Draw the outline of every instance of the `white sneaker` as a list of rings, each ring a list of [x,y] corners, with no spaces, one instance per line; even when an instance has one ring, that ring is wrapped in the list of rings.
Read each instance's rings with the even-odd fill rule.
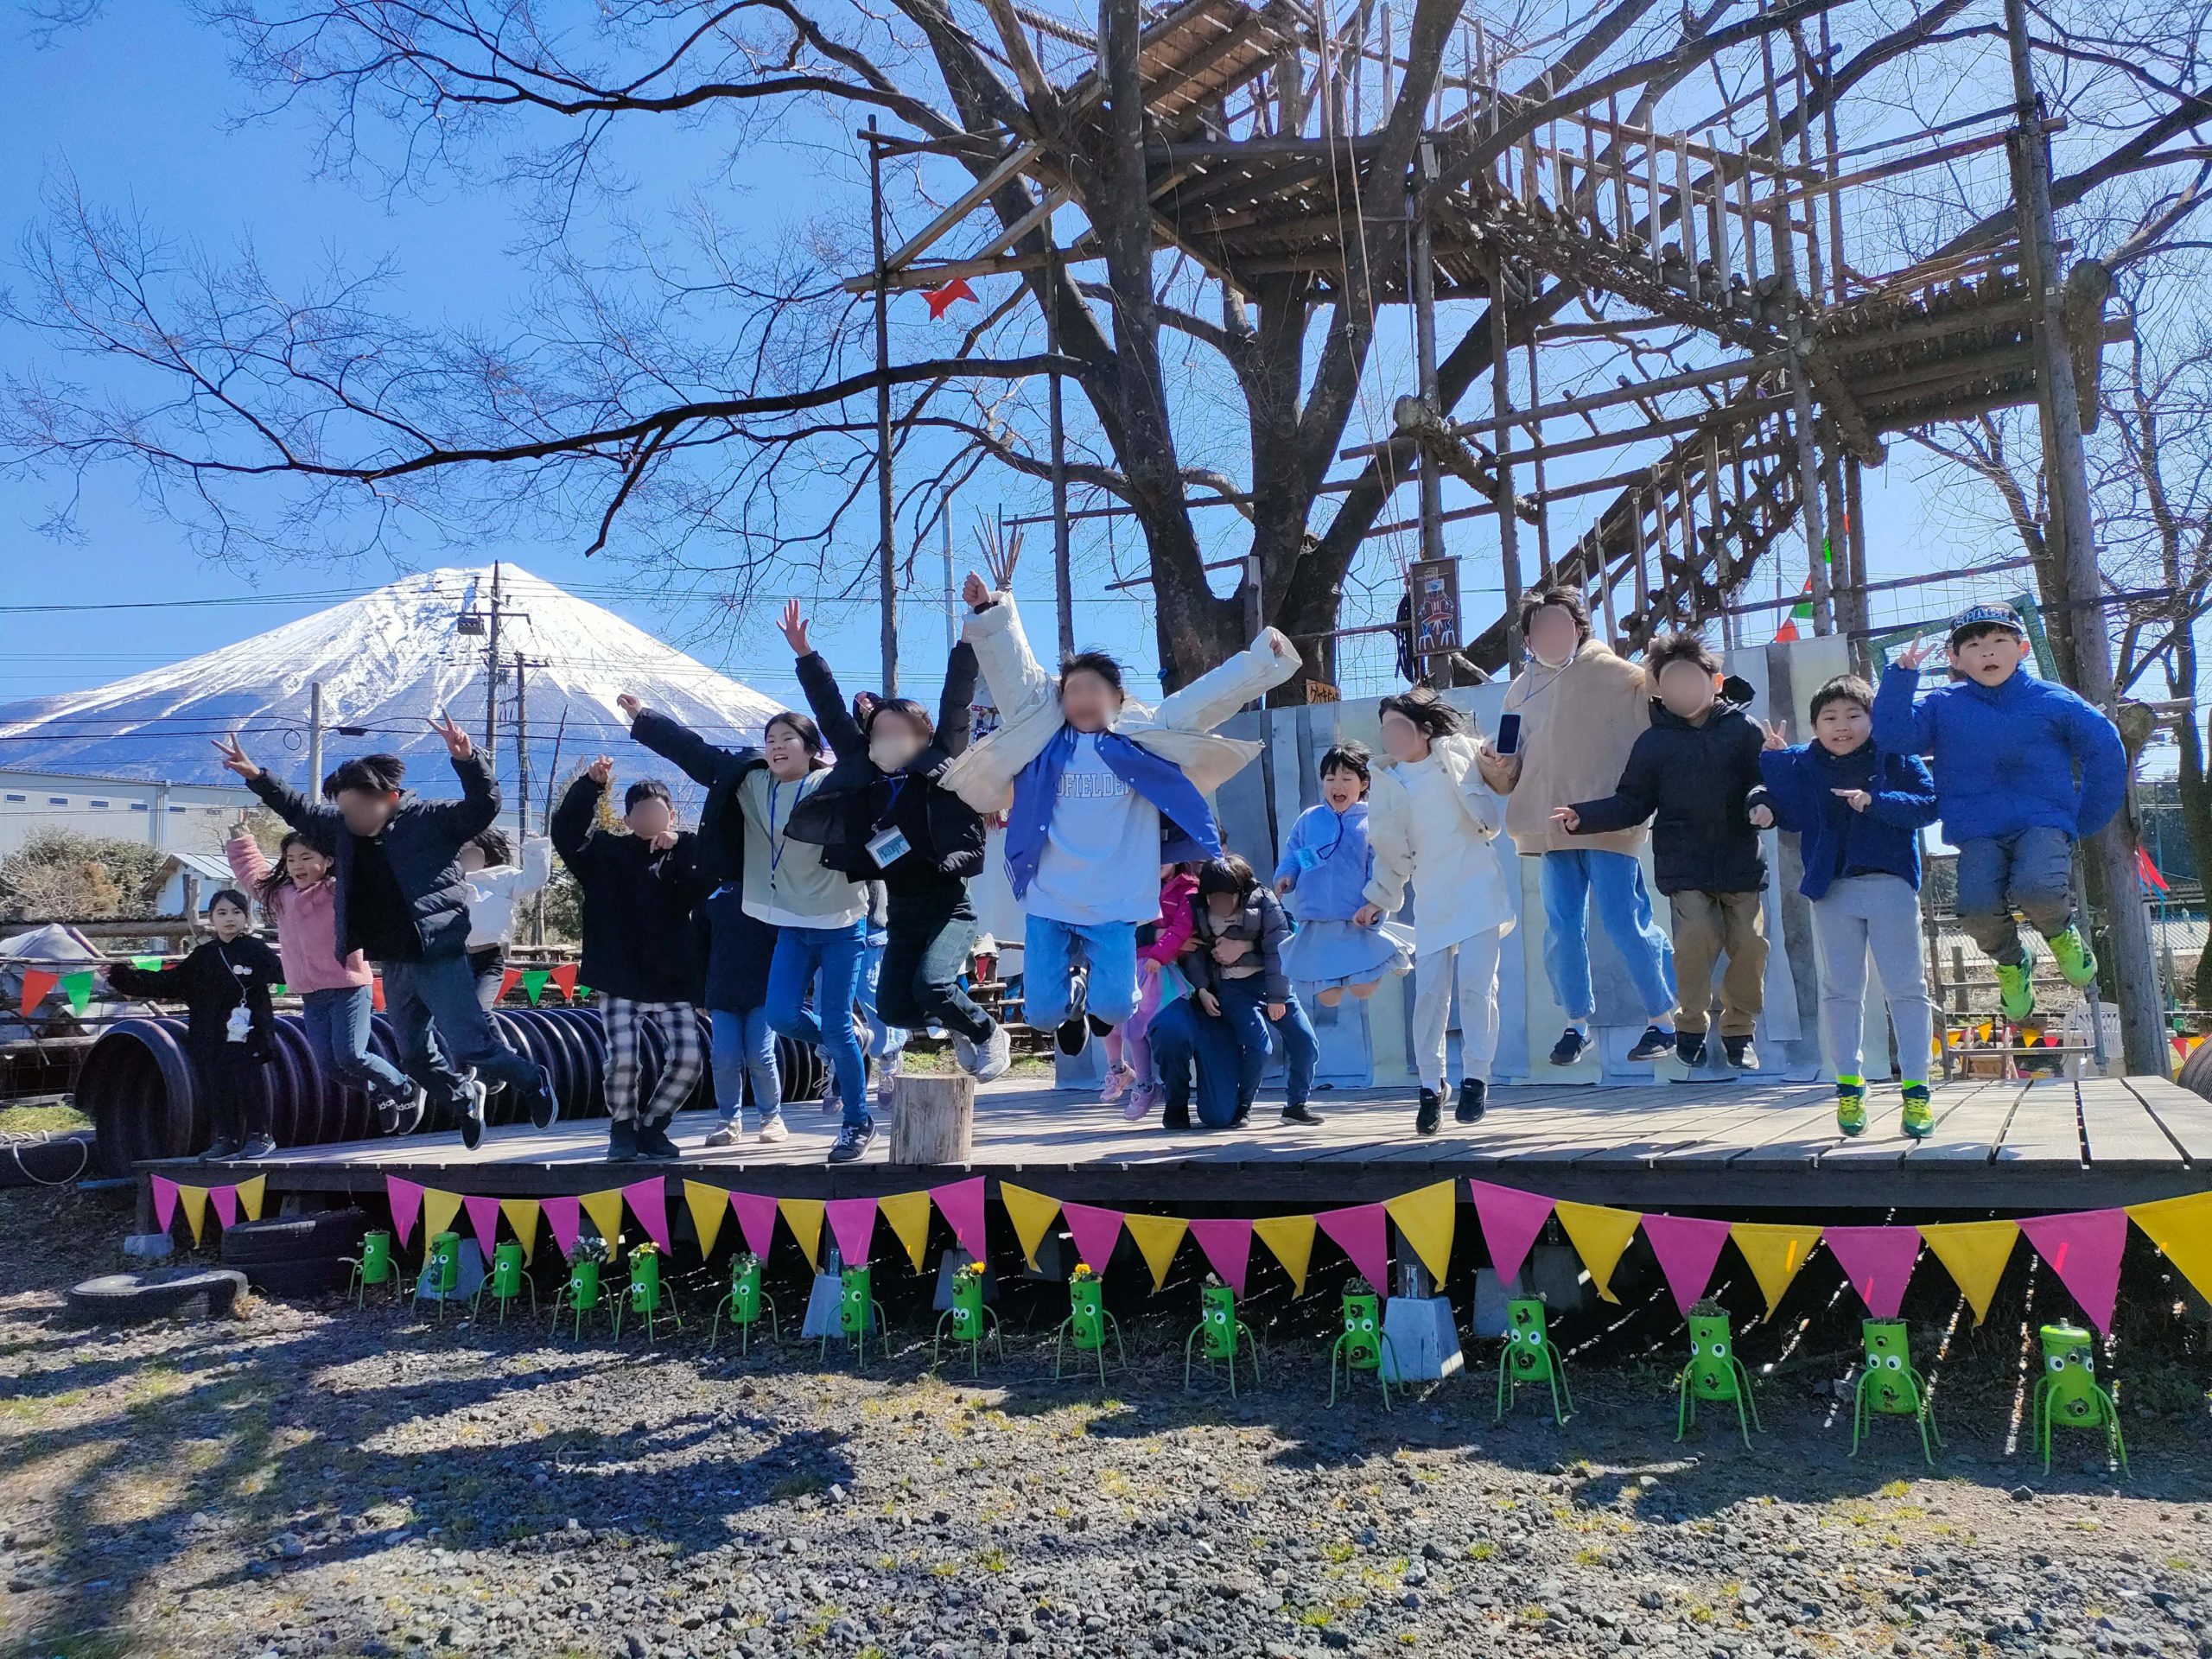
[[[950,1043],[956,1063],[961,1070],[972,1075],[976,1072],[979,1064],[978,1052],[974,1041],[957,1033],[950,1034]]]
[[[772,1144],[786,1141],[790,1133],[780,1113],[763,1118],[757,1136],[759,1142]]]
[[[702,1145],[709,1148],[724,1147],[735,1144],[738,1139],[737,1128],[734,1122],[726,1122],[721,1123],[704,1139]]]
[[[1002,1024],[995,1026],[991,1035],[979,1049],[970,1045],[977,1063],[970,1068],[977,1082],[988,1082],[1006,1074],[1011,1065],[1011,1046],[1009,1030]]]
[[[877,1094],[880,1109],[887,1111],[894,1107],[897,1084],[903,1070],[903,1054],[893,1054],[878,1062]]]
[[[820,1096],[820,1109],[823,1116],[842,1114],[842,1093],[836,1069],[824,1059],[825,1076]]]

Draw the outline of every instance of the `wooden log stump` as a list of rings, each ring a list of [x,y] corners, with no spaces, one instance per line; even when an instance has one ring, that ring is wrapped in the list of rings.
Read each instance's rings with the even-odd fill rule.
[[[899,1077],[890,1137],[889,1161],[894,1164],[930,1165],[966,1165],[971,1158],[975,1096],[975,1078],[963,1071],[946,1075]]]

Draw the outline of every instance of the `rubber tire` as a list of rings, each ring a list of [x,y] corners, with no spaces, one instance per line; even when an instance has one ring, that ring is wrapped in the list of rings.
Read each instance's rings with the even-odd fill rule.
[[[2207,1098],[2212,1098],[2212,1042],[2205,1042],[2191,1051],[2180,1067],[2176,1080],[2180,1086]]]
[[[349,1287],[352,1269],[350,1262],[337,1257],[316,1257],[278,1262],[259,1262],[244,1269],[246,1280],[257,1293],[278,1297],[304,1299],[342,1293]]]
[[[78,1284],[64,1294],[67,1307],[81,1322],[113,1325],[145,1322],[181,1313],[195,1300],[205,1298],[207,1318],[228,1315],[238,1294],[248,1287],[247,1275],[235,1269],[168,1268],[98,1276]]]
[[[22,1140],[0,1147],[0,1188],[63,1184],[96,1174],[98,1162],[92,1130],[79,1130],[41,1141]]]
[[[342,1208],[308,1215],[239,1222],[222,1232],[221,1259],[226,1265],[243,1267],[275,1262],[295,1262],[308,1259],[335,1257],[357,1250],[371,1223],[366,1213],[358,1209]]]

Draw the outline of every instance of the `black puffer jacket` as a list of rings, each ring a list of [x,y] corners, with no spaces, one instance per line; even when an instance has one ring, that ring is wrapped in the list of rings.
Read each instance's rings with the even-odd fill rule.
[[[894,893],[903,889],[900,867],[912,860],[937,877],[962,881],[982,872],[986,836],[980,816],[939,781],[952,761],[967,746],[978,667],[973,648],[964,640],[957,645],[948,660],[935,736],[898,775],[906,780],[893,804],[889,779],[868,758],[867,742],[823,658],[813,652],[798,660],[797,672],[823,735],[838,759],[821,785],[792,810],[785,833],[790,839],[821,846],[824,865],[855,880],[883,880]],[[912,849],[888,869],[879,868],[865,844],[890,821],[906,832]]]
[[[1194,987],[1219,990],[1229,965],[1217,962],[1213,954],[1213,946],[1222,940],[1236,941],[1246,946],[1242,965],[1260,967],[1264,995],[1268,1001],[1287,1001],[1294,988],[1281,965],[1281,950],[1292,931],[1285,912],[1275,894],[1262,884],[1245,893],[1236,910],[1225,920],[1214,917],[1205,895],[1195,893],[1189,899],[1193,918],[1192,939],[1200,948],[1185,952],[1177,961]]]
[[[461,800],[426,802],[409,791],[377,841],[380,843],[409,914],[393,920],[399,930],[413,931],[424,960],[463,953],[469,929],[468,893],[456,858],[461,847],[497,822],[502,798],[489,760],[480,749],[451,762],[463,790]],[[251,779],[248,786],[289,825],[334,856],[336,908],[335,955],[341,963],[362,944],[366,930],[351,909],[353,864],[357,842],[334,804],[314,804],[265,771]]]
[[[1749,820],[1751,808],[1768,803],[1758,763],[1764,734],[1745,710],[1753,694],[1749,684],[1732,677],[1702,725],[1692,725],[1653,700],[1650,727],[1637,739],[1613,796],[1575,804],[1578,835],[1617,830],[1653,819],[1652,853],[1656,885],[1662,893],[1694,891],[1728,893],[1762,890],[1768,880],[1760,832]]]
[[[130,996],[184,1002],[188,1010],[187,1047],[201,1055],[221,1052],[228,1044],[228,1020],[232,1010],[243,1003],[251,1015],[247,1038],[240,1047],[248,1060],[268,1063],[274,1052],[272,988],[283,980],[281,963],[265,942],[248,933],[226,943],[211,938],[180,962],[149,970],[119,963],[108,968],[107,980],[112,989]]]
[[[698,827],[697,872],[709,890],[718,885],[742,886],[746,825],[737,790],[747,774],[767,765],[764,753],[759,747],[724,748],[715,746],[666,715],[642,709],[632,721],[632,739],[674,764],[707,791]]]
[[[697,835],[681,831],[670,849],[656,850],[634,834],[602,832],[594,823],[603,787],[587,772],[572,782],[554,816],[550,830],[556,849],[577,880],[582,896],[582,956],[579,977],[607,995],[646,1002],[695,1002],[701,997],[704,963],[693,912],[707,896],[696,872]]]

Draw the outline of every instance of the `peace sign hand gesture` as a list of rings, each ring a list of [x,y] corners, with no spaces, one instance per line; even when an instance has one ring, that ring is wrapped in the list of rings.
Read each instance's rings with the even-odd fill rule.
[[[778,626],[797,657],[803,657],[811,653],[808,625],[798,599],[791,599],[785,607]]]
[[[448,711],[442,709],[440,715],[428,719],[427,725],[444,741],[450,757],[456,760],[467,760],[473,755],[473,743],[467,732],[451,718]]]
[[[1786,721],[1762,722],[1763,741],[1763,751],[1769,752],[1783,750],[1788,747]]]
[[[1917,671],[1937,649],[1937,641],[1932,638],[1916,641],[1899,653],[1897,658],[1897,665],[1909,669]]]
[[[240,743],[238,732],[232,730],[226,740],[213,740],[213,745],[222,755],[222,766],[249,782],[262,775],[262,769],[247,757]]]
[[[597,757],[585,770],[585,775],[588,777],[603,790],[609,784],[613,772],[613,761],[610,756],[602,754]]]

